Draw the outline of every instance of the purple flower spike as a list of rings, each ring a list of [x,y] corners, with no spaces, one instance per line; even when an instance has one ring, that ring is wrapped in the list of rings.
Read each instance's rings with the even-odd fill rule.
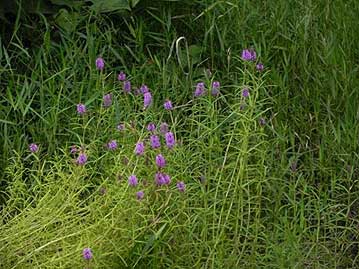
[[[212,89],[219,89],[220,87],[220,82],[216,81],[213,81],[212,85]]]
[[[125,130],[125,124],[121,123],[117,125],[117,129],[118,131],[122,131]]]
[[[169,175],[165,174],[164,175],[164,182],[167,186],[168,185],[171,183],[171,179]]]
[[[84,248],[82,253],[83,257],[85,260],[89,260],[93,258],[93,256],[92,252],[90,248]]]
[[[33,143],[32,142],[29,146],[29,150],[33,153],[34,153],[38,152],[39,148],[37,144]]]
[[[101,71],[102,70],[104,69],[105,63],[103,59],[103,58],[100,57],[96,59],[96,68]]]
[[[160,138],[156,135],[151,135],[150,138],[151,147],[154,149],[159,148],[161,147],[160,140]]]
[[[147,85],[143,84],[140,88],[140,92],[143,94],[150,92],[149,91],[149,89]]]
[[[175,141],[174,134],[171,132],[167,132],[165,135],[166,144],[169,149],[172,149],[175,145]]]
[[[156,185],[160,186],[165,184],[165,182],[163,174],[164,173],[158,172],[155,174],[155,179]]]
[[[166,122],[162,122],[164,123],[161,123],[160,127],[160,131],[163,135],[167,133],[169,131],[169,127],[167,123]]]
[[[261,72],[262,71],[264,70],[264,65],[262,63],[258,63],[256,66],[257,71]]]
[[[247,49],[246,49],[242,51],[242,60],[246,61],[250,61],[252,59],[252,55],[251,52]]]
[[[248,88],[244,88],[242,92],[242,96],[245,98],[248,98],[249,96],[249,89]]]
[[[140,156],[144,154],[145,146],[143,142],[138,142],[136,145],[135,150],[135,154]]]
[[[80,153],[76,161],[77,164],[81,166],[82,166],[83,164],[84,166],[87,161],[87,155],[84,153]]]
[[[164,104],[164,108],[167,110],[172,110],[173,109],[172,102],[170,100],[166,100]]]
[[[254,61],[258,58],[257,57],[256,53],[254,49],[252,49],[250,50],[251,56],[251,60]]]
[[[160,169],[165,167],[166,165],[166,161],[163,155],[162,154],[158,154],[156,157],[156,164]]]
[[[131,82],[127,80],[125,81],[124,82],[123,87],[123,91],[126,93],[130,93],[131,91]]]
[[[197,84],[194,94],[195,97],[199,97],[205,94],[205,87],[203,82],[201,82]]]
[[[142,191],[138,191],[136,194],[136,196],[138,200],[142,200],[144,197],[144,192]]]
[[[211,93],[212,96],[218,96],[219,94],[220,82],[216,81],[215,80],[212,84],[212,88]]]
[[[150,106],[150,105],[152,101],[152,96],[150,92],[146,92],[145,94],[144,92],[144,107],[145,109]]]
[[[242,51],[242,60],[247,61],[255,61],[256,59],[256,54],[255,50],[251,49],[246,49]]]
[[[78,104],[77,105],[77,113],[81,115],[85,114],[87,110],[86,111],[86,106],[84,104],[80,103]]]
[[[185,192],[186,185],[185,184],[183,181],[181,181],[176,184],[178,191],[183,192]]]
[[[106,107],[110,107],[112,104],[112,94],[107,94],[103,96],[103,106]]]
[[[118,80],[121,81],[125,81],[126,79],[126,75],[122,70],[118,75]]]
[[[117,149],[118,146],[116,140],[111,140],[107,145],[108,149],[113,150]]]
[[[136,176],[135,175],[131,175],[128,179],[128,184],[133,187],[134,187],[138,185],[138,180]]]
[[[156,129],[156,125],[153,123],[149,123],[147,126],[147,130],[150,132],[154,132]]]
[[[171,179],[169,175],[159,172],[158,171],[155,175],[155,179],[156,185],[160,186],[165,185],[169,185],[171,181]]]

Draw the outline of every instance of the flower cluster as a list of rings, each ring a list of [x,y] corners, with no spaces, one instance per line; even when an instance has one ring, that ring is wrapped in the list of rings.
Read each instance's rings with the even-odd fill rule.
[[[254,61],[258,58],[257,57],[255,50],[251,49],[244,49],[242,52],[242,60],[247,61]]]
[[[253,49],[244,49],[242,52],[242,53],[241,57],[243,61],[251,62],[255,62],[257,59],[257,55],[255,50]],[[264,70],[264,66],[263,63],[259,62],[256,65],[256,70],[260,72]]]
[[[29,150],[33,153],[34,153],[38,152],[39,148],[39,146],[37,144],[33,143],[29,145]]]
[[[84,248],[82,254],[83,254],[83,258],[88,261],[89,259],[90,261],[93,257],[92,250],[89,248]]]

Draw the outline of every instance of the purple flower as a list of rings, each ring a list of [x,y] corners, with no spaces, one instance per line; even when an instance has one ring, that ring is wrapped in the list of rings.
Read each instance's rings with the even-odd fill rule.
[[[112,94],[107,94],[103,96],[103,105],[104,107],[108,107],[111,106],[112,102]]]
[[[167,186],[168,185],[171,183],[171,179],[169,175],[168,174],[164,174],[163,176],[164,178],[164,182]]]
[[[212,85],[212,89],[219,89],[220,87],[220,82],[216,81],[213,81]]]
[[[163,134],[165,134],[169,131],[169,127],[167,123],[166,122],[162,122],[164,123],[161,123],[160,128],[160,132]]]
[[[263,127],[266,123],[266,121],[262,116],[259,120],[259,125]]]
[[[165,185],[169,185],[171,181],[171,179],[169,175],[159,172],[158,171],[155,175],[155,181],[158,186]]]
[[[203,82],[201,82],[197,84],[194,94],[195,97],[199,97],[203,95],[204,95],[205,91],[205,87]]]
[[[246,49],[242,51],[242,60],[247,61],[255,61],[256,59],[256,52],[252,49]]]
[[[118,80],[121,81],[125,81],[126,79],[126,75],[122,70],[118,75]]]
[[[125,80],[127,81],[124,81],[123,87],[123,91],[126,93],[130,93],[131,91],[131,82],[129,80]]]
[[[150,132],[154,132],[156,128],[155,124],[153,123],[149,123],[147,126],[147,130]]]
[[[246,61],[250,61],[252,57],[252,56],[249,50],[247,49],[246,49],[242,51],[242,60]]]
[[[39,148],[37,144],[33,143],[32,142],[29,146],[29,150],[33,153],[34,153],[38,152]]]
[[[135,150],[135,154],[141,156],[139,155],[143,155],[144,154],[145,146],[143,142],[138,142],[136,145]]]
[[[92,252],[90,248],[84,248],[82,252],[83,257],[85,260],[89,260],[93,258],[93,256]]]
[[[156,185],[160,186],[165,184],[164,177],[163,178],[163,173],[159,172],[158,171],[155,175],[155,179]]]
[[[244,88],[242,92],[242,96],[245,98],[248,98],[249,96],[249,89],[248,88]]]
[[[118,131],[122,131],[125,130],[125,125],[126,124],[122,123],[117,125],[117,129]]]
[[[107,147],[108,149],[113,150],[117,149],[118,146],[116,140],[110,140],[112,141],[108,142]]]
[[[212,96],[218,96],[219,94],[220,82],[216,81],[215,80],[212,84],[212,88],[211,93]]]
[[[140,92],[143,94],[150,92],[149,91],[149,89],[147,85],[143,84],[140,88]]]
[[[130,175],[132,176],[129,176],[128,180],[128,184],[133,187],[137,186],[138,184],[138,180],[136,176],[134,175]]]
[[[172,110],[173,109],[172,102],[170,100],[166,100],[164,104],[164,108],[167,110]]]
[[[153,149],[160,148],[161,144],[160,143],[160,138],[156,135],[152,135],[151,134],[150,139],[151,146]]]
[[[169,149],[172,149],[175,145],[175,141],[174,134],[171,132],[167,132],[165,135],[166,144]]]
[[[145,94],[144,92],[144,108],[146,108],[151,104],[152,100],[152,96],[150,92],[146,92]]]
[[[156,164],[160,169],[165,167],[166,165],[166,161],[163,155],[162,154],[158,154],[155,159],[156,163]]]
[[[73,154],[77,153],[78,150],[76,146],[74,145],[72,145],[70,151],[71,154]]]
[[[258,63],[256,66],[257,71],[261,72],[262,71],[264,70],[264,65],[262,63]]]
[[[104,69],[105,64],[103,58],[100,57],[96,59],[96,68],[101,71],[102,70]]]
[[[80,153],[76,161],[77,164],[82,166],[83,165],[87,162],[87,155],[84,153]]]
[[[78,104],[77,105],[77,110],[78,114],[82,115],[86,113],[86,106],[84,104],[80,103]]]
[[[136,194],[136,196],[138,200],[142,200],[144,197],[144,192],[142,191],[138,191]]]
[[[252,49],[250,50],[252,57],[252,59],[250,60],[254,61],[258,58],[257,57],[256,53],[254,49]]]
[[[183,181],[181,181],[176,184],[177,188],[180,192],[185,192],[186,185],[185,184]]]

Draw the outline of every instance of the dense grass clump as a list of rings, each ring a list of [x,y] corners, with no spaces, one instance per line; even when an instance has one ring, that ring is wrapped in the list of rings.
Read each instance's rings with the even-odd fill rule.
[[[356,124],[358,117],[358,25],[355,19],[359,9],[358,1],[208,1],[154,4],[145,1],[130,12],[98,15],[86,10],[76,10],[70,28],[60,28],[54,18],[34,15],[29,19],[14,21],[15,27],[0,38],[0,81],[2,96],[0,107],[1,180],[0,267],[7,268],[335,268],[355,268],[358,261],[358,129]],[[30,39],[27,31],[30,27],[35,33]]]

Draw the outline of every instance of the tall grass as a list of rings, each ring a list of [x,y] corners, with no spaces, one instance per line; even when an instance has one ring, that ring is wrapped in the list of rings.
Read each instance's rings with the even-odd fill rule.
[[[116,21],[113,16],[101,16],[90,14],[80,17],[76,30],[72,32],[53,30],[44,17],[39,20],[42,25],[37,48],[28,48],[20,34],[25,26],[17,22],[11,39],[0,39],[0,80],[2,91],[0,122],[2,151],[1,165],[3,172],[1,184],[2,218],[0,233],[0,265],[5,268],[74,268],[88,266],[81,256],[83,247],[92,247],[95,256],[89,266],[96,268],[184,268],[189,267],[212,268],[355,268],[358,255],[358,189],[356,179],[358,175],[358,130],[357,125],[358,73],[358,26],[354,16],[359,10],[357,1],[208,1],[190,1],[176,9],[170,4],[140,8],[132,14]],[[173,182],[169,188],[156,188],[152,185],[154,166],[133,155],[134,143],[146,136],[146,124],[153,121],[158,124],[165,120],[176,135],[178,144],[174,151],[166,151],[169,172]],[[136,87],[146,83],[154,92],[154,101],[149,111],[142,111],[142,97],[124,95],[116,76],[123,69]],[[193,99],[192,93],[197,82],[204,81],[209,86],[215,79],[221,82],[221,95]],[[242,48],[253,47],[266,67],[260,74],[240,59]],[[135,191],[127,186],[127,177],[134,172],[152,184],[142,186],[147,196],[140,202],[135,199]],[[74,164],[68,150],[72,144],[85,145],[90,161],[82,168]],[[112,91],[115,101],[110,109],[102,109],[102,95]],[[85,103],[90,111],[84,118],[76,115],[76,105],[79,101]],[[115,152],[108,152],[104,146],[110,139],[117,139],[121,147]],[[96,57],[101,55],[107,63],[104,72],[99,73],[94,64]],[[243,111],[241,94],[244,87],[250,87],[250,96]],[[29,154],[27,147],[32,141],[40,144],[40,154]],[[175,109],[170,112],[163,111],[162,104],[167,97],[173,101]],[[175,181],[184,180],[188,187],[183,195],[176,190]],[[115,130],[118,122],[125,122],[127,129],[123,134]],[[268,123],[261,127],[258,121],[262,116]],[[130,160],[128,166],[123,162],[124,156]],[[154,156],[152,151],[148,156],[151,163]]]

